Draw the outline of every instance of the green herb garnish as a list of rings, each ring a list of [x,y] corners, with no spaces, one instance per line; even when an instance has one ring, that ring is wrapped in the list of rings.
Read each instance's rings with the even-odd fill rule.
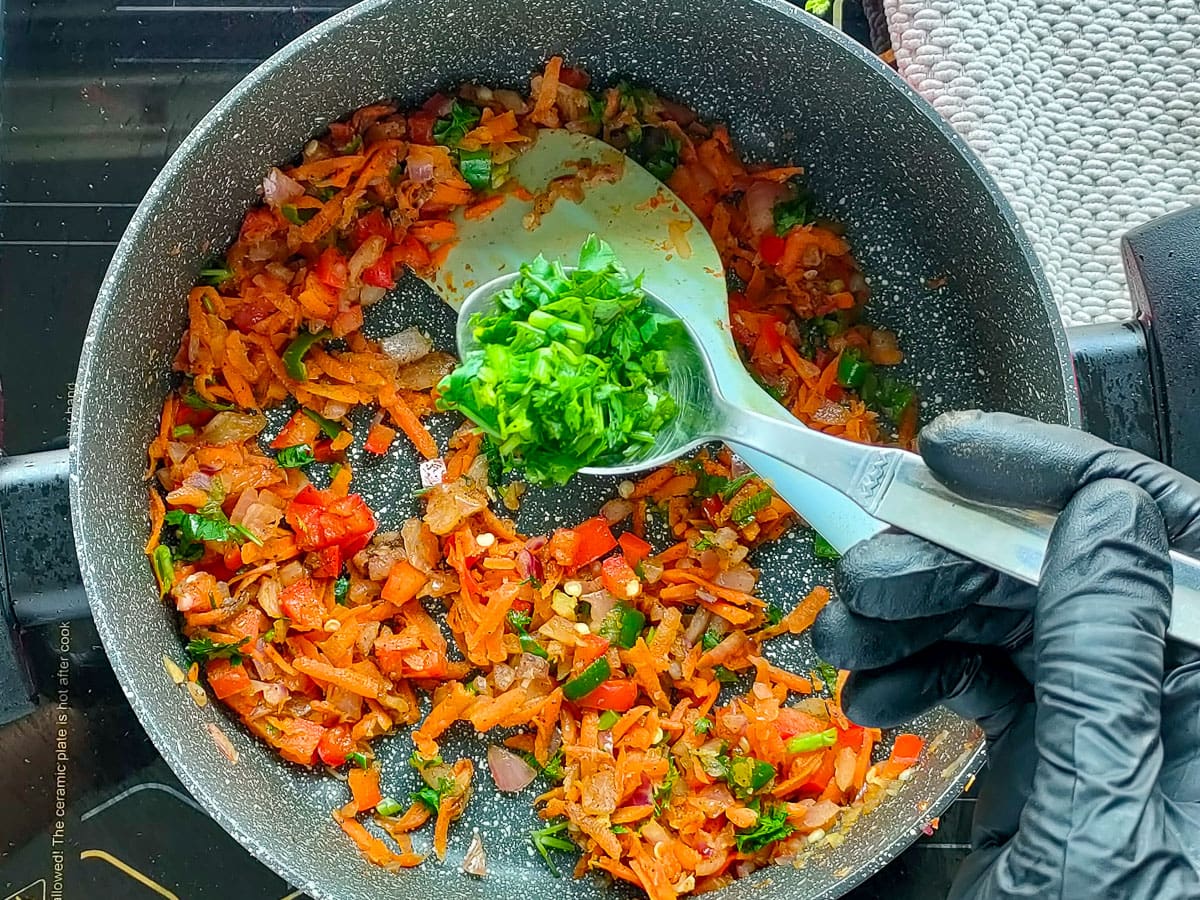
[[[812,539],[813,554],[817,559],[837,560],[841,558],[841,554],[824,538],[818,533],[814,532]]]
[[[448,115],[437,120],[433,128],[433,137],[436,142],[455,149],[466,134],[474,128],[480,120],[481,112],[479,108],[474,105],[455,99]]]
[[[223,261],[200,271],[200,283],[218,287],[233,278],[233,272]]]
[[[735,839],[737,850],[744,853],[755,852],[774,842],[790,836],[796,829],[787,821],[788,812],[783,804],[769,806],[760,812],[758,820],[753,828],[736,832]]]
[[[722,665],[717,665],[714,669],[714,676],[719,683],[726,684],[732,684],[738,682],[738,677],[736,673]]]
[[[368,768],[369,763],[365,754],[356,751],[347,754],[346,759],[362,769]]]
[[[816,671],[820,678],[828,687],[833,688],[836,684],[838,676],[838,669],[826,661],[819,661],[816,666]]]
[[[287,221],[292,224],[298,226],[302,225],[315,216],[318,211],[316,208],[299,208],[292,204],[285,204],[280,207],[280,212]]]
[[[785,236],[795,227],[806,224],[811,220],[810,202],[808,197],[802,196],[774,205],[773,216],[776,233],[780,237]]]
[[[712,721],[707,718],[698,718],[693,726],[695,733],[700,734],[705,734],[710,732],[713,725]]]
[[[765,619],[768,625],[773,626],[778,624],[782,619],[784,615],[783,609],[774,604],[769,604],[764,611]]]
[[[347,601],[350,584],[350,579],[348,575],[342,575],[335,580],[334,587],[334,594],[335,602],[339,605],[347,606]]]
[[[243,638],[238,642],[223,643],[216,642],[206,637],[201,637],[189,641],[185,648],[185,652],[191,661],[201,663],[216,659],[228,659],[233,665],[240,665],[242,660],[239,649],[248,642],[249,638]]]
[[[720,644],[724,638],[724,635],[710,629],[705,631],[702,637],[702,649],[705,651],[710,651]]]
[[[464,178],[473,189],[485,189],[491,187],[492,177],[492,163],[490,151],[486,149],[471,151],[461,150],[457,151],[459,169]]]
[[[263,541],[243,526],[231,524],[218,503],[210,502],[195,513],[188,513],[181,510],[172,510],[166,513],[164,523],[175,527],[178,546],[173,555],[176,560],[193,561],[200,559],[204,551],[203,541],[225,542],[234,541],[241,543],[249,541],[261,546]]]
[[[495,311],[474,314],[469,325],[478,346],[438,385],[440,410],[458,410],[478,425],[495,441],[506,470],[521,465],[532,482],[562,484],[582,467],[629,457],[631,451],[653,444],[656,434],[678,413],[678,405],[667,392],[668,352],[685,336],[679,321],[656,313],[646,304],[639,278],[628,276],[609,246],[592,235],[581,248],[578,268],[570,273],[541,257],[521,267],[520,278],[496,297]]]
[[[544,659],[548,659],[548,652],[527,630],[532,621],[529,613],[522,613],[511,609],[506,616],[509,623],[517,633],[522,651]]]
[[[743,527],[753,522],[758,512],[769,506],[773,495],[772,491],[768,488],[758,492],[750,497],[738,502],[731,510],[731,518],[739,527]]]
[[[284,468],[299,468],[315,462],[312,450],[306,443],[295,446],[284,448],[279,451],[276,457],[277,464]]]

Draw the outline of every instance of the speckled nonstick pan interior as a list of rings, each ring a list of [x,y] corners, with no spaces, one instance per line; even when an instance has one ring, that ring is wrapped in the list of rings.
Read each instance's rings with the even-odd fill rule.
[[[198,709],[165,675],[161,657],[182,658],[174,614],[159,602],[141,549],[146,535],[145,447],[154,430],[185,318],[185,296],[203,263],[230,241],[268,166],[288,159],[330,120],[386,95],[413,102],[464,79],[518,87],[555,52],[600,80],[627,75],[728,124],[749,158],[803,163],[824,212],[841,220],[872,286],[871,319],[898,331],[909,360],[904,373],[919,385],[925,418],[951,407],[980,406],[1018,411],[1050,421],[1076,421],[1074,388],[1059,320],[1025,238],[995,187],[944,124],[884,66],[853,44],[787,4],[770,0],[593,0],[371,0],[340,14],[285,48],[248,77],[206,117],[166,166],[132,220],[104,281],[85,343],[72,428],[72,500],[78,553],[97,625],[117,675],[142,723],[167,761],[213,817],[260,859],[316,898],[343,900],[462,897],[589,897],[622,892],[591,880],[554,879],[527,846],[532,791],[514,799],[493,796],[481,739],[458,731],[446,754],[470,753],[477,763],[477,795],[465,820],[454,829],[447,862],[392,875],[362,861],[328,815],[346,796],[343,783],[281,762],[214,704]],[[972,726],[937,710],[911,726],[928,738],[947,732],[937,755],[877,811],[861,821],[840,849],[817,852],[803,869],[768,869],[724,891],[727,897],[824,898],[836,896],[872,874],[909,844],[921,826],[954,797],[980,760],[979,739]],[[800,532],[758,554],[766,597],[786,607],[830,573],[811,558],[809,537]],[[367,331],[380,334],[417,322],[452,347],[452,315],[422,283],[409,279],[368,315]],[[380,465],[354,458],[356,482],[387,528],[414,513],[415,459]],[[519,517],[527,534],[591,515],[609,485],[593,478],[574,491],[532,496]],[[412,745],[403,733],[380,744],[387,792],[403,797],[416,783],[405,761]],[[477,881],[457,870],[473,826],[482,832],[491,874]],[[217,723],[232,738],[241,760],[232,766],[212,743],[205,723]],[[798,667],[811,659],[805,642],[772,648],[773,656]]]

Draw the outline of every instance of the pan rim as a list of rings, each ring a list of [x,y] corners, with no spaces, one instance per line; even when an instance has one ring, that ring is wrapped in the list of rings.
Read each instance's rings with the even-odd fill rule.
[[[110,299],[118,295],[129,261],[133,237],[142,232],[182,165],[202,144],[219,120],[278,67],[350,22],[393,4],[398,0],[364,0],[328,18],[288,43],[251,71],[201,119],[168,160],[137,207],[107,269],[86,332],[76,380],[78,402],[73,406],[69,432],[69,479],[72,526],[80,568],[94,614],[100,606],[91,587],[97,563],[87,541],[80,492],[81,466],[79,452],[88,407],[96,338],[109,315]],[[1082,422],[1077,390],[1064,327],[1042,267],[1016,214],[988,171],[958,133],[902,78],[870,51],[822,21],[783,0],[743,0],[748,5],[759,6],[817,34],[888,82],[895,96],[935,128],[984,187],[996,213],[1014,239],[1025,268],[1031,275],[1059,354],[1067,423],[1077,428]],[[262,863],[317,900],[334,900],[333,896],[276,852],[276,848],[250,834],[239,821],[227,814],[209,781],[194,776],[182,747],[162,734],[139,694],[140,682],[119,655],[108,654],[107,649],[123,644],[103,615],[93,617],[111,664],[128,702],[160,755],[209,816]],[[894,859],[920,836],[920,827],[916,824],[822,891],[814,900],[831,900],[867,880],[881,869],[873,861]],[[923,816],[927,819],[944,812],[983,765],[985,753],[982,740],[961,763],[961,769],[931,801]]]

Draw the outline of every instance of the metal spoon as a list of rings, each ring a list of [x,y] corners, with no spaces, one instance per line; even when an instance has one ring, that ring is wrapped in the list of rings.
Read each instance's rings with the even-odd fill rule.
[[[528,231],[513,221],[495,223],[463,236],[460,247],[479,238],[491,239],[493,250],[471,249],[471,271],[489,272],[491,255],[499,256],[503,275],[472,285],[459,310],[458,339],[460,350],[469,350],[473,341],[466,324],[474,312],[487,308],[498,291],[514,279],[518,265],[541,252],[570,262],[587,233],[594,231],[609,241],[630,271],[643,270],[646,293],[662,312],[681,319],[690,339],[673,353],[670,389],[682,412],[649,449],[636,458],[589,471],[624,475],[665,463],[706,442],[720,439],[737,449],[789,504],[795,496],[812,506],[811,479],[815,479],[855,505],[871,522],[891,524],[1033,585],[1038,583],[1055,515],[1044,512],[992,506],[964,499],[938,483],[917,454],[847,441],[805,428],[756,383],[742,364],[728,328],[725,280],[719,257],[702,224],[651,175],[627,160],[621,177],[614,182],[594,186],[579,205],[561,202],[554,207],[579,220]],[[1172,550],[1175,584],[1169,635],[1200,647],[1200,562]],[[541,137],[531,151],[559,161],[553,172],[565,171],[562,164],[587,152],[604,159],[618,153],[595,139],[561,133]],[[679,236],[686,221],[688,250],[682,253]],[[754,461],[765,457],[775,462],[766,472]],[[797,510],[812,521],[803,505]],[[514,259],[512,244],[521,245]]]

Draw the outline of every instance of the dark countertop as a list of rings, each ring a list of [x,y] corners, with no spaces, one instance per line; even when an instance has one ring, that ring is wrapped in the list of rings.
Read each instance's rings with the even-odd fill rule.
[[[143,193],[175,147],[213,104],[262,59],[345,4],[272,4],[272,0],[116,0],[65,0],[53,3],[13,0],[2,7],[3,39],[0,61],[0,374],[6,418],[0,444],[9,455],[63,447],[77,357],[94,297],[116,243]],[[54,896],[56,863],[64,867],[69,897],[298,900],[301,896],[255,861],[199,810],[150,744],[112,677],[91,624],[85,621],[28,635],[45,700],[36,713],[0,731],[0,831],[0,898],[27,900]],[[972,799],[956,802],[935,835],[924,839],[851,896],[855,900],[929,900],[943,895],[964,852]],[[68,638],[71,679],[68,707],[60,711],[54,693],[63,637]],[[865,21],[851,2],[847,30],[866,41]],[[66,734],[66,771],[58,770],[56,741]]]

